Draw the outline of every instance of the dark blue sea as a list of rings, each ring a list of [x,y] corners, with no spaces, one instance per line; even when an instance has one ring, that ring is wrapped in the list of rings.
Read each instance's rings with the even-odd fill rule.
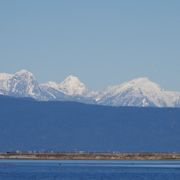
[[[0,160],[0,180],[22,180],[26,179],[39,180],[54,180],[58,179],[63,180],[180,180],[180,161],[122,161],[116,160],[112,161],[100,160]]]

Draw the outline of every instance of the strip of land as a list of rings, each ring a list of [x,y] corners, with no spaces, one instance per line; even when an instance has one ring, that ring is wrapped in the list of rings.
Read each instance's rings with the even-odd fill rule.
[[[180,160],[180,153],[83,153],[85,152],[77,153],[11,153],[7,152],[9,153],[0,153],[0,159],[40,159],[59,160]]]

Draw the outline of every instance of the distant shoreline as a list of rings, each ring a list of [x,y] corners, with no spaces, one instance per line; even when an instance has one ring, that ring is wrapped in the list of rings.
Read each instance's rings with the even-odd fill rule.
[[[9,152],[11,153],[0,153],[0,159],[26,159],[49,160],[180,160],[180,153],[86,153],[82,152],[78,153],[13,153]]]

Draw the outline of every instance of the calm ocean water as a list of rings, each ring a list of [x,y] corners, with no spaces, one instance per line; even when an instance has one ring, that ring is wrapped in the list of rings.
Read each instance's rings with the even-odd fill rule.
[[[37,180],[41,179],[50,180],[54,180],[58,179],[63,180],[180,180],[180,161],[121,161],[117,160],[115,161],[93,160],[0,160],[0,180],[17,180],[28,179]]]

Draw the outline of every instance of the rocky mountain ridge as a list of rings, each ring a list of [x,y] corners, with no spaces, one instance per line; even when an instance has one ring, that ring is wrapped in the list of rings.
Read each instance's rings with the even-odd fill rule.
[[[104,90],[98,91],[93,91],[88,89],[78,78],[71,75],[67,77],[64,81],[58,84],[58,83],[51,81],[47,83],[39,84],[36,79],[32,73],[26,70],[22,70],[14,74],[0,73],[0,94],[18,97],[31,97],[38,100],[47,101],[72,101],[81,102],[89,104],[98,104],[112,106],[127,106],[150,107],[180,107],[180,92],[165,91],[157,84],[151,81],[147,78],[140,78],[118,85],[114,86],[110,86]]]

